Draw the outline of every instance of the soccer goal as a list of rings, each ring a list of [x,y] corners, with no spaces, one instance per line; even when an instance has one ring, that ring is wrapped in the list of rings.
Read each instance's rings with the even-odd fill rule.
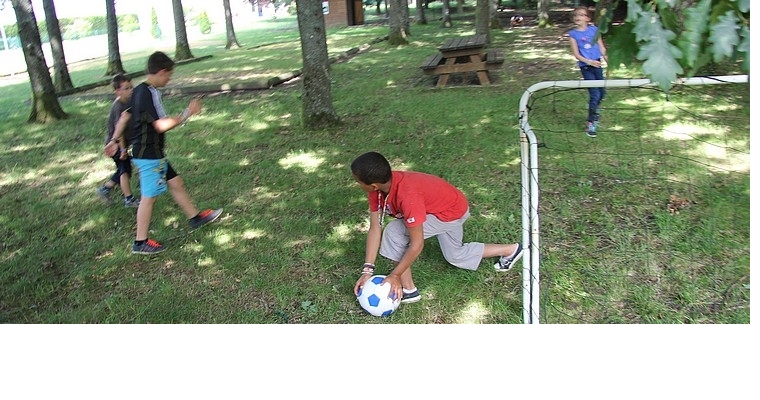
[[[523,284],[524,323],[749,323],[750,93],[748,75],[682,78],[666,93],[648,79],[591,81],[556,81],[536,83],[526,90],[519,103],[522,202]],[[606,94],[601,106],[596,138],[585,135],[589,87],[605,87]]]

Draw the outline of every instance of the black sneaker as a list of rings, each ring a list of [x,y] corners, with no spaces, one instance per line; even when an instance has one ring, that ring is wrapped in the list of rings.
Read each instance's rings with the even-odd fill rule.
[[[413,291],[415,292],[409,293],[404,293],[400,302],[403,303],[413,303],[418,301],[421,300],[421,296],[418,290]]]
[[[221,207],[220,209],[214,210],[208,209],[201,212],[195,217],[189,220],[189,224],[192,229],[196,229],[208,223],[215,221],[222,214],[223,210]]]
[[[498,271],[507,271],[511,269],[517,261],[521,258],[523,254],[523,250],[522,245],[518,242],[518,247],[514,254],[510,257],[504,256],[499,257],[498,261],[494,264],[494,268]]]
[[[133,244],[132,253],[135,254],[140,254],[147,255],[156,254],[165,251],[166,247],[155,241],[148,238],[142,245]]]
[[[105,187],[102,187],[96,190],[99,197],[104,203],[108,205],[112,204],[112,201],[110,197],[110,193],[111,193],[110,189],[109,189]]]
[[[130,198],[132,199],[124,199],[124,207],[127,208],[138,208],[140,203],[140,200],[134,197]]]

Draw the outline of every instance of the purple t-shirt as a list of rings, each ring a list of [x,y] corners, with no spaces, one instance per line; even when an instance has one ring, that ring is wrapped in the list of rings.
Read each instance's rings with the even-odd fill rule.
[[[569,30],[568,35],[576,42],[581,56],[587,59],[594,60],[601,60],[602,56],[601,51],[598,45],[598,38],[596,38],[597,26],[589,25],[583,32],[577,29]],[[589,65],[581,61],[578,61],[578,66],[583,67]]]

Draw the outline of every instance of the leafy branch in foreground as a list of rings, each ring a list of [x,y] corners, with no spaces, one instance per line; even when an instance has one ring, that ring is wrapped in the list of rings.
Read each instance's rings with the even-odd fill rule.
[[[600,10],[600,32],[605,35],[609,30],[607,41],[611,67],[643,61],[643,72],[667,91],[679,76],[692,77],[711,62],[718,63],[727,60],[731,62],[741,61],[740,69],[749,73],[750,63],[749,0],[652,0],[648,1],[628,1],[625,23],[611,27],[612,15],[607,9]]]

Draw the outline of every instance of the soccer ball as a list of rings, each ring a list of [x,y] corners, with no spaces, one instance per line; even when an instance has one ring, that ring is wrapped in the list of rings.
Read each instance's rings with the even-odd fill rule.
[[[391,294],[390,298],[388,297],[391,287],[390,283],[381,284],[386,276],[382,275],[375,275],[365,282],[363,287],[359,291],[357,298],[358,302],[365,311],[374,316],[389,316],[397,309],[400,304],[400,299],[395,299],[395,294]]]

